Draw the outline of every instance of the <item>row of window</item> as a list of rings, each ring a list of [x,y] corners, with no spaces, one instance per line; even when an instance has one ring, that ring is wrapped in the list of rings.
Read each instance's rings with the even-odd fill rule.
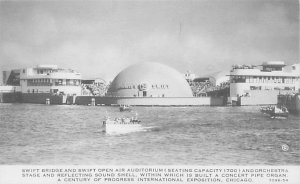
[[[277,87],[279,86],[272,88],[274,87],[266,86],[250,86],[250,90],[295,90],[295,87]]]
[[[293,84],[300,79],[297,78],[295,77],[265,77],[259,76],[261,77],[249,76],[231,76],[230,79],[231,83],[278,83]]]
[[[147,90],[149,89],[149,85],[147,84],[141,84],[137,85],[130,85],[119,88],[120,89],[138,89],[142,91]],[[155,84],[150,86],[153,88],[151,89],[167,89],[170,87],[166,84],[159,85]]]
[[[30,89],[32,90],[28,89],[27,88],[27,93],[49,93],[49,91],[44,91],[37,89]]]
[[[27,80],[27,86],[53,86],[51,85],[60,86],[79,86],[80,84],[80,80],[72,79],[31,79]]]
[[[52,70],[46,69],[38,69],[37,72],[37,74],[43,74],[52,73]]]

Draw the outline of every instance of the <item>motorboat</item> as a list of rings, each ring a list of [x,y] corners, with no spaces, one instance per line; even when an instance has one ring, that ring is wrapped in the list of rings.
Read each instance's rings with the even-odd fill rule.
[[[126,111],[131,111],[132,110],[130,106],[128,105],[120,105],[120,108],[119,108],[121,112]]]
[[[289,113],[286,107],[276,107],[270,112],[270,116],[273,117],[288,117]]]
[[[138,117],[133,117],[129,118],[127,117],[111,119],[111,118],[107,116],[105,120],[103,122],[103,131],[110,134],[111,133],[119,133],[117,134],[124,133],[128,133],[132,132],[139,131],[142,129],[142,125],[140,123],[141,121],[136,118]]]
[[[280,117],[284,117],[284,118],[288,117],[289,113],[286,107],[282,106],[279,107],[275,106],[267,106],[265,107],[261,107],[260,110],[262,113],[270,115],[273,118]]]

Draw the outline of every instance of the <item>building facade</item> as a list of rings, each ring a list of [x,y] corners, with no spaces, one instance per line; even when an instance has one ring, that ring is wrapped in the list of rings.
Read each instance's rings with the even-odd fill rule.
[[[264,100],[263,96],[274,95],[289,93],[294,93],[299,91],[299,84],[300,76],[299,63],[291,66],[286,66],[284,62],[280,61],[271,61],[265,62],[259,66],[254,66],[242,65],[244,66],[235,65],[230,72],[230,95],[231,99],[238,97],[249,97],[254,96],[256,100]]]
[[[20,74],[20,84],[22,93],[48,93],[52,94],[73,95],[81,95],[81,74],[75,71],[70,69],[66,69],[58,68],[57,65],[38,65],[38,66],[30,68],[21,69]]]

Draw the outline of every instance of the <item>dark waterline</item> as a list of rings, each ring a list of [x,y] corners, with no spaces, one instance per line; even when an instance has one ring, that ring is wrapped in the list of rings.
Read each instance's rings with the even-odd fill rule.
[[[300,137],[299,123],[300,117],[291,115],[286,120],[272,119],[259,112],[259,107],[135,107],[131,113],[119,111],[118,107],[106,106],[99,106],[95,107],[87,106],[23,104],[0,104],[0,164],[83,164],[114,165],[126,164],[131,165],[225,165],[300,165],[300,147],[299,143]],[[102,132],[101,127],[106,112],[112,117],[133,116],[137,111],[144,127],[149,127],[148,131],[144,131],[118,135],[108,135]],[[284,152],[281,148],[283,144],[289,145],[289,150]]]

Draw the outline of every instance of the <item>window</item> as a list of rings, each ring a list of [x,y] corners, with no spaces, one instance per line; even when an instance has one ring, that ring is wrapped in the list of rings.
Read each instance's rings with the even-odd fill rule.
[[[246,78],[246,83],[249,83],[250,81],[250,77],[248,75]]]
[[[250,78],[249,82],[252,83],[254,82],[253,77],[250,77]]]

